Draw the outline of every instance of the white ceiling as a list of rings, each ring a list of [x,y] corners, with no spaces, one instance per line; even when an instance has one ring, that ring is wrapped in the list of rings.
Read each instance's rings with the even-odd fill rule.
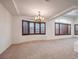
[[[78,18],[78,11],[79,10],[75,9],[71,11],[66,13],[66,14],[63,15],[63,17],[75,18]]]
[[[66,12],[66,16],[77,16],[78,14],[78,10],[77,11],[76,9],[71,11],[67,13]]]
[[[44,0],[0,0],[1,3],[14,15],[25,16],[29,17],[33,17],[38,14],[38,11],[40,11],[42,16],[47,17],[45,18],[49,18],[52,17],[65,10],[70,8],[71,9],[77,8],[77,3],[78,5],[77,1],[78,2],[77,0],[46,0],[48,1]]]

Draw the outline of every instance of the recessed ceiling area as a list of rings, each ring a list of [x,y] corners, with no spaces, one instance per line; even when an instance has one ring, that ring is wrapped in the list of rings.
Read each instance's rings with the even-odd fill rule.
[[[66,16],[74,16],[72,17],[77,16],[78,16],[78,10],[74,9],[76,10],[69,11],[71,12],[66,13]]]
[[[78,21],[78,11],[79,10],[75,9],[73,10],[72,10],[60,16],[55,19],[56,22],[61,22],[70,23],[73,19],[74,23],[76,21]],[[69,21],[69,19],[70,19],[70,20]]]
[[[78,11],[79,10],[75,9],[73,10],[72,10],[63,15],[63,17],[74,18],[72,19],[78,18]]]
[[[78,5],[77,1],[78,2],[77,0],[0,0],[0,1],[11,13],[12,14],[18,16],[22,16],[33,17],[37,15],[38,15],[38,11],[40,11],[42,16],[44,16],[46,18],[50,18],[65,10],[68,9],[72,9],[77,8],[77,3]]]

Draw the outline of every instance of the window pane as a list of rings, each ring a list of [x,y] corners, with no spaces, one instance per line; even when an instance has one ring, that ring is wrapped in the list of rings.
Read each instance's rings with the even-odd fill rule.
[[[59,34],[59,24],[55,24],[55,33],[56,35]]]
[[[71,34],[71,25],[68,25],[68,34]]]
[[[40,33],[40,24],[39,23],[35,23],[35,33]]]
[[[30,23],[29,27],[30,25],[30,33],[34,34],[34,23],[30,22],[29,25]]]
[[[41,33],[45,33],[45,24],[43,23],[41,23]]]
[[[67,25],[64,24],[60,24],[60,34],[63,35],[67,34],[68,31],[66,30],[68,29]]]
[[[75,28],[75,35],[78,35],[78,25],[76,23]]]
[[[78,25],[76,25],[76,34],[78,34]]]
[[[28,34],[28,22],[23,22],[23,34]]]

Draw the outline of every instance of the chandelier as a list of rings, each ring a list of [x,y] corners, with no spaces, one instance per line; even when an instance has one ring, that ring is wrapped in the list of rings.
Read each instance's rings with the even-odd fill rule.
[[[34,18],[35,22],[44,22],[45,20],[45,18],[44,17],[40,15],[40,11],[38,11],[38,16],[35,16]]]

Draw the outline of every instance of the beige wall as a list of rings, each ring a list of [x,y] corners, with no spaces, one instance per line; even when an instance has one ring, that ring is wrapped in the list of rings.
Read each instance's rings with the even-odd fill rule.
[[[11,44],[11,16],[9,12],[1,5],[3,4],[0,4],[0,54],[8,48]]]
[[[74,18],[73,21],[74,19],[74,24],[78,24],[78,18]]]

